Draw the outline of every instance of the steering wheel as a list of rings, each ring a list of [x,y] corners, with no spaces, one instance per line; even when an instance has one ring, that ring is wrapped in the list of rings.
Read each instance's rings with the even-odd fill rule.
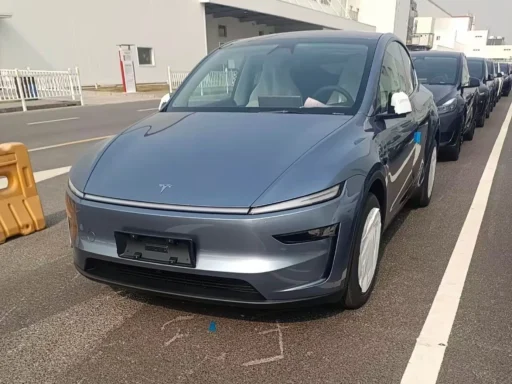
[[[328,96],[330,97],[334,91],[336,91],[346,97],[347,101],[347,104],[354,104],[354,101],[352,97],[349,92],[340,86],[336,85],[329,85],[320,88],[313,94],[312,98],[319,100],[318,97],[325,93],[329,91],[331,91],[331,95]],[[328,101],[327,99],[326,102]]]

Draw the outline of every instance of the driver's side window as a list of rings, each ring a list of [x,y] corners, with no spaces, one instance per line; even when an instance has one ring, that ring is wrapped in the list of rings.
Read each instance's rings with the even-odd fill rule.
[[[394,93],[403,92],[407,92],[406,72],[398,43],[392,42],[387,48],[385,53],[380,75],[379,88],[377,99],[377,113],[383,113],[387,112],[391,97]]]

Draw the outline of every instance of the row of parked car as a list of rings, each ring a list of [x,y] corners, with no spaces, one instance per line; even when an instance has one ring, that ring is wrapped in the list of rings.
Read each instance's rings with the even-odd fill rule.
[[[508,97],[510,93],[512,84],[512,65],[508,63],[498,62],[482,58],[472,57],[468,58],[462,53],[431,51],[424,52],[411,52],[419,81],[433,93],[441,121],[440,154],[451,160],[458,160],[463,140],[471,141],[474,137],[475,127],[483,127],[485,122],[502,96]]]
[[[472,140],[476,125],[483,125],[501,96],[510,94],[510,66],[482,59],[468,59],[461,53],[410,52],[401,40],[391,34],[338,31],[306,31],[257,37],[224,44],[199,63],[173,95],[168,95],[161,101],[160,112],[146,118],[85,156],[71,169],[66,201],[75,266],[86,277],[108,284],[134,288],[178,298],[258,307],[319,301],[335,302],[347,308],[359,308],[367,302],[375,285],[383,233],[407,202],[417,207],[427,207],[433,197],[438,151],[456,161],[463,139]]]

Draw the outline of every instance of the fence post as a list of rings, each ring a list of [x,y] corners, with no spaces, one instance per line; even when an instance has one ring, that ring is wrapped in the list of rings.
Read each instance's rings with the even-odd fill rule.
[[[76,100],[74,88],[73,77],[72,79],[73,75],[72,72],[70,68],[68,68],[68,77],[70,86],[71,96],[73,101],[75,101]]]
[[[228,73],[228,69],[226,66],[225,70],[225,74],[226,86],[226,94],[229,94],[229,88]]]
[[[169,93],[172,93],[173,92],[172,85],[172,80],[171,69],[169,65],[168,67],[168,72],[167,70],[168,74],[167,73],[168,77],[169,91]]]
[[[76,78],[77,82],[77,86],[80,97],[80,102],[81,106],[84,106],[84,101],[82,89],[81,85],[80,76],[79,67],[75,67]]]
[[[27,111],[27,107],[25,98],[24,91],[22,84],[21,79],[19,76],[19,72],[17,68],[16,67],[15,72],[16,80],[18,87],[22,104],[22,107],[23,111]]]

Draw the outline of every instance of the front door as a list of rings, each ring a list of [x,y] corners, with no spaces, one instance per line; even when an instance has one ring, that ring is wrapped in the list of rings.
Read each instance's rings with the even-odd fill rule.
[[[419,157],[418,144],[421,150],[421,135],[418,131],[418,125],[416,119],[416,113],[413,107],[413,112],[402,117],[388,118],[383,121],[383,131],[379,133],[381,142],[383,146],[383,158],[387,171],[388,211],[392,217],[399,211],[405,198],[413,183],[414,177],[413,171]],[[391,97],[394,93],[403,92],[411,96],[413,89],[411,74],[412,67],[407,72],[402,54],[402,45],[397,42],[393,42],[388,45],[383,62],[379,86],[378,107],[381,113],[388,110]]]

